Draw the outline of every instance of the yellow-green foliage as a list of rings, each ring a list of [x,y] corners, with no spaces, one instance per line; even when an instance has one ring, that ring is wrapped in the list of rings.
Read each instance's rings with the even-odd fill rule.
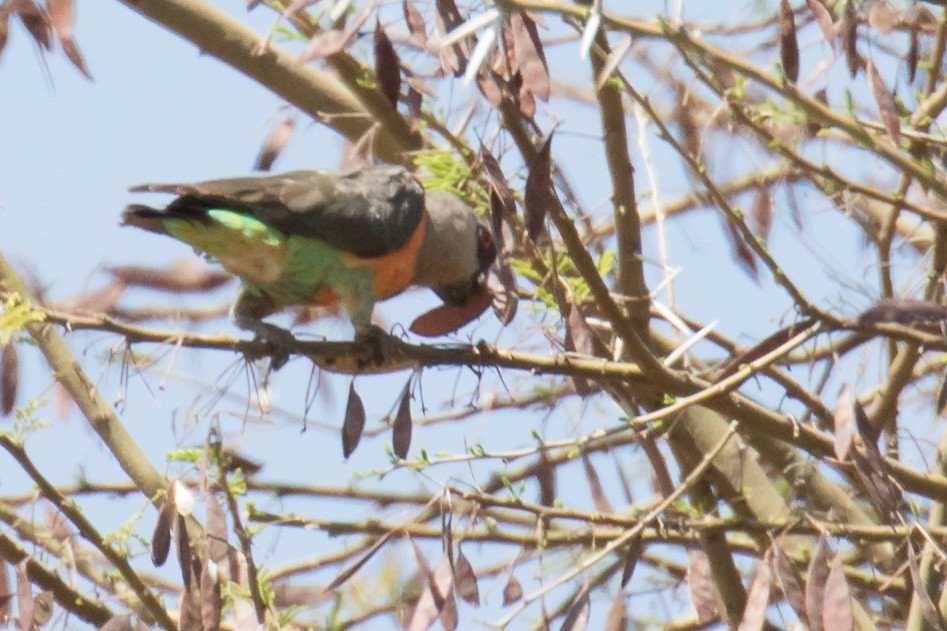
[[[42,321],[46,318],[43,312],[32,309],[28,301],[22,300],[18,294],[8,294],[0,307],[0,347],[10,343],[13,335],[24,328],[29,323]]]
[[[435,190],[448,192],[454,194],[475,207],[481,212],[489,204],[489,193],[476,184],[476,180],[472,178],[470,168],[456,157],[453,153],[445,151],[432,151],[416,154],[413,159],[416,166],[429,172],[433,177],[424,180],[424,185],[427,190]]]

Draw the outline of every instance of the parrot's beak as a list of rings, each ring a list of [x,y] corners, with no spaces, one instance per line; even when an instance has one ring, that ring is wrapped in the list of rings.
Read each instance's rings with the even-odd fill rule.
[[[490,270],[497,258],[497,251],[494,239],[490,228],[479,223],[477,235],[477,257],[478,269],[470,278],[461,282],[442,286],[435,289],[435,293],[447,304],[453,306],[464,306],[472,296],[482,297],[488,293],[487,284],[487,278]]]
[[[461,307],[467,304],[468,300],[473,296],[479,296],[483,295],[487,292],[486,283],[486,275],[479,271],[470,279],[461,283],[442,286],[434,290],[445,304],[456,307]]]

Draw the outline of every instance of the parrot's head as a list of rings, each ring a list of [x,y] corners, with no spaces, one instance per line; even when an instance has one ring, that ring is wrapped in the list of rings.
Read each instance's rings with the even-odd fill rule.
[[[445,303],[454,306],[463,306],[472,295],[485,294],[487,274],[498,256],[491,228],[480,221],[472,208],[452,194],[440,191],[428,191],[425,196],[426,218],[425,235],[415,272],[414,284],[430,287]]]
[[[455,306],[463,306],[472,294],[482,294],[487,291],[486,279],[490,269],[496,259],[497,253],[492,233],[489,227],[478,221],[476,232],[477,246],[476,256],[477,260],[477,269],[471,276],[456,283],[446,284],[433,288],[436,294],[447,304]]]

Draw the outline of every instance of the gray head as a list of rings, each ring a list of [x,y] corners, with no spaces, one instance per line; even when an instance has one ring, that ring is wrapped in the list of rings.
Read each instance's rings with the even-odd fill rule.
[[[426,217],[425,236],[419,255],[413,283],[432,288],[445,303],[457,306],[463,305],[471,295],[485,291],[486,275],[496,258],[497,253],[492,233],[489,227],[480,221],[471,207],[452,194],[440,191],[428,191],[425,196]]]

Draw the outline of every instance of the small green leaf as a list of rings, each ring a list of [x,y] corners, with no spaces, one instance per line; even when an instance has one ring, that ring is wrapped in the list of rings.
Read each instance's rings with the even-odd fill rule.
[[[198,461],[203,456],[203,449],[199,448],[186,448],[169,452],[166,456],[167,461],[174,461],[194,463]]]

